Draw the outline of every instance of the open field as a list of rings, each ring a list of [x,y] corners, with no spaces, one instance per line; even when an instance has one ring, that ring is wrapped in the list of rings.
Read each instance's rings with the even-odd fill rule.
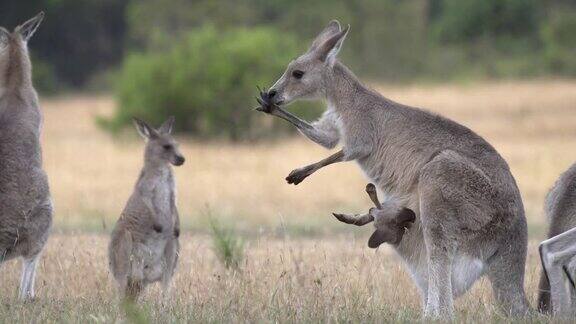
[[[250,232],[275,231],[282,226],[299,233],[330,233],[343,227],[332,220],[331,211],[360,212],[371,205],[363,190],[366,180],[354,163],[342,163],[322,170],[296,187],[287,185],[283,179],[291,170],[327,156],[329,152],[300,137],[288,140],[258,145],[249,144],[203,143],[182,139],[182,149],[188,162],[176,170],[180,209],[185,228],[205,231],[208,215],[234,223],[239,230]],[[426,108],[454,119],[470,127],[489,140],[508,161],[521,189],[533,233],[541,237],[545,231],[542,205],[546,192],[561,172],[576,160],[576,83],[565,81],[533,81],[529,82],[508,82],[463,86],[379,87],[382,93],[397,101]],[[114,138],[100,130],[94,123],[94,117],[110,114],[114,104],[111,98],[75,97],[43,101],[45,120],[44,143],[45,164],[49,175],[56,207],[56,223],[58,228],[100,230],[111,225],[118,216],[136,181],[142,162],[143,144],[134,129],[128,129],[129,136]]]
[[[297,187],[286,185],[283,179],[293,169],[325,157],[329,153],[300,137],[263,144],[200,143],[181,138],[182,148],[188,162],[176,171],[180,212],[184,230],[182,255],[175,282],[173,301],[161,306],[155,288],[146,297],[142,315],[164,322],[181,321],[267,321],[412,322],[419,317],[419,298],[396,256],[386,247],[375,252],[365,247],[370,228],[354,228],[340,224],[332,218],[330,211],[361,212],[372,206],[364,192],[366,180],[353,163],[330,166],[311,177]],[[95,116],[111,114],[114,102],[108,97],[77,97],[43,100],[44,118],[44,157],[56,207],[55,230],[39,268],[37,284],[38,300],[32,304],[16,303],[19,263],[11,262],[3,266],[0,290],[0,318],[29,322],[43,321],[110,322],[117,318],[113,285],[107,271],[106,248],[108,231],[123,208],[141,167],[143,143],[135,136],[114,138],[98,129],[94,122]],[[506,82],[466,85],[396,87],[382,86],[378,89],[388,97],[403,103],[423,107],[452,118],[472,128],[491,142],[510,164],[522,192],[529,220],[531,242],[526,284],[530,300],[534,304],[539,268],[535,245],[547,232],[542,207],[546,192],[561,172],[576,160],[576,81],[552,81]],[[239,273],[224,269],[212,253],[208,227],[210,216],[234,229],[246,239],[246,256]],[[481,280],[471,292],[457,302],[460,319],[467,321],[503,321],[494,308],[488,282]],[[546,321],[545,317],[535,317],[533,321]]]

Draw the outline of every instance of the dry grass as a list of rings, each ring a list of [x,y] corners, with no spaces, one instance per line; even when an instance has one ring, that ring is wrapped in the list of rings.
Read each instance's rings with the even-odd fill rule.
[[[413,322],[419,319],[420,309],[418,293],[403,269],[400,261],[387,246],[375,252],[366,248],[364,240],[357,241],[345,236],[322,239],[279,240],[262,237],[249,242],[246,257],[239,272],[227,270],[220,264],[211,251],[211,242],[204,236],[184,236],[181,261],[177,270],[170,302],[163,306],[159,286],[153,286],[142,299],[142,314],[152,322],[349,322]],[[116,302],[113,281],[107,270],[106,252],[107,236],[81,234],[72,236],[55,235],[51,239],[40,265],[37,281],[38,296],[34,303],[24,304],[15,300],[19,270],[15,263],[9,264],[3,271],[4,282],[1,288],[0,318],[18,322],[112,322],[119,318],[119,309]],[[470,322],[505,321],[494,309],[488,281],[483,279],[467,294],[456,302],[459,320]],[[527,287],[533,300],[537,282],[537,264],[536,247],[531,245]],[[536,317],[530,320],[536,322],[544,321],[544,317]]]
[[[152,290],[146,298],[144,314],[162,322],[183,321],[283,321],[369,321],[391,321],[412,322],[419,317],[419,301],[416,292],[397,258],[386,248],[374,253],[364,245],[369,229],[344,226],[331,219],[330,211],[360,212],[372,205],[362,192],[366,181],[353,163],[328,167],[296,187],[286,185],[283,179],[292,169],[327,156],[327,152],[300,137],[279,142],[258,145],[219,143],[200,143],[182,139],[182,148],[188,162],[176,171],[179,194],[179,206],[187,234],[182,238],[183,252],[175,283],[174,300],[164,307],[157,302],[157,290]],[[38,286],[39,298],[34,304],[21,304],[15,300],[19,270],[14,262],[5,265],[2,272],[0,318],[28,322],[34,321],[112,322],[117,316],[112,282],[107,273],[106,248],[107,237],[103,234],[87,234],[85,230],[109,229],[121,211],[139,172],[143,144],[135,137],[112,138],[94,125],[94,116],[110,114],[114,104],[110,98],[75,97],[42,101],[45,114],[44,155],[56,207],[56,233],[51,239],[39,270]],[[541,211],[545,193],[560,173],[576,160],[576,84],[568,81],[533,81],[529,82],[508,82],[459,86],[380,87],[381,92],[393,99],[446,115],[472,128],[492,142],[509,162],[523,194],[533,237],[528,268],[527,289],[533,303],[538,272],[535,243],[543,237],[546,227]],[[241,272],[226,271],[218,262],[207,239],[208,214],[230,224],[249,238]],[[481,281],[471,292],[458,301],[459,316],[465,321],[501,321],[494,309],[488,283]]]

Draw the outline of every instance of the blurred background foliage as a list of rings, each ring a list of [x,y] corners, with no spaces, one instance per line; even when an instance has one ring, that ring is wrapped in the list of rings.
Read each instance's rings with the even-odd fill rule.
[[[117,115],[101,123],[115,131],[128,122],[130,115],[137,115],[157,123],[169,114],[177,115],[180,130],[202,137],[223,137],[235,140],[255,138],[260,131],[278,124],[261,125],[263,119],[251,111],[256,85],[270,85],[280,74],[289,60],[305,50],[313,37],[334,17],[352,28],[341,57],[358,75],[368,80],[389,82],[450,81],[547,76],[576,77],[576,2],[565,0],[241,0],[0,0],[0,25],[10,28],[41,10],[47,11],[47,19],[31,45],[34,57],[36,86],[45,94],[67,91],[104,91],[116,93],[119,105]],[[313,116],[319,112],[318,104],[294,107]]]

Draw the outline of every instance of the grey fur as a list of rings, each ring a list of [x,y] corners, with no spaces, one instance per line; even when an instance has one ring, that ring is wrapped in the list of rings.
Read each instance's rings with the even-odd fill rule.
[[[136,301],[142,291],[151,283],[161,281],[165,294],[169,290],[171,279],[178,261],[180,227],[176,201],[175,184],[171,164],[178,166],[184,164],[184,158],[179,151],[177,143],[171,135],[174,118],[170,118],[157,130],[149,126],[145,122],[135,119],[136,127],[141,135],[147,140],[144,158],[144,166],[130,198],[112,233],[109,249],[109,259],[111,271],[118,284],[122,299]]]
[[[362,84],[336,57],[338,51],[348,29],[342,30],[334,20],[314,43],[319,44],[332,37],[339,38],[332,49],[318,44],[289,64],[286,70],[270,91],[262,95],[259,101],[262,105],[260,110],[289,121],[311,140],[330,149],[341,141],[343,146],[341,151],[317,163],[292,171],[287,178],[288,183],[297,184],[317,170],[329,164],[354,160],[388,200],[394,200],[417,213],[416,222],[395,248],[408,267],[421,293],[425,316],[434,317],[445,317],[453,315],[453,298],[465,292],[481,276],[486,274],[491,282],[495,296],[505,313],[522,316],[529,310],[524,290],[524,271],[527,242],[526,220],[519,190],[506,162],[489,143],[469,129],[453,121],[426,111],[393,102]],[[325,99],[329,107],[321,119],[310,124],[288,113],[282,107],[298,99]],[[300,80],[293,74],[295,70],[303,71],[304,75]]]
[[[40,141],[42,118],[37,95],[32,83],[31,71],[32,67],[29,57],[26,43],[30,35],[21,33],[30,29],[22,27],[33,22],[36,29],[44,14],[40,14],[23,25],[18,27],[12,33],[0,27],[0,262],[19,257],[24,258],[19,297],[23,299],[30,299],[34,297],[34,284],[36,264],[48,238],[52,220],[53,209],[47,177],[42,167],[42,157]]]
[[[570,303],[570,299],[562,298],[564,289],[560,288],[565,282],[565,277],[562,271],[562,266],[569,266],[575,258],[576,251],[562,259],[553,258],[554,254],[562,253],[566,254],[570,247],[573,247],[576,240],[576,230],[569,231],[576,227],[576,164],[573,164],[567,171],[562,174],[548,194],[545,203],[545,212],[548,218],[550,225],[548,236],[549,239],[541,243],[540,248],[543,266],[548,271],[548,277],[543,271],[541,275],[539,288],[538,305],[539,310],[545,313],[551,312],[558,313],[570,313],[570,310],[566,310],[566,303]],[[550,280],[554,286],[552,290],[557,292],[551,297]],[[571,273],[576,275],[576,270],[573,263]],[[572,315],[576,308],[572,307]],[[576,303],[576,298],[572,300]]]
[[[369,248],[376,248],[385,243],[396,245],[400,243],[406,230],[410,228],[415,220],[415,214],[412,210],[397,205],[397,202],[392,200],[381,203],[378,198],[376,189],[372,182],[366,186],[366,191],[375,205],[375,208],[371,208],[367,214],[361,215],[351,215],[332,213],[341,222],[358,226],[362,226],[374,221],[375,230],[368,242]]]

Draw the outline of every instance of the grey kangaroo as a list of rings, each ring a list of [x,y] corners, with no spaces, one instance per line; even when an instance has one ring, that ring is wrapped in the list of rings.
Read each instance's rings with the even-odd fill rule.
[[[45,14],[41,13],[19,26],[12,33],[0,26],[0,263],[21,256],[23,260],[23,267],[19,293],[21,299],[34,299],[34,287],[36,268],[39,258],[47,240],[51,226],[53,210],[47,177],[42,167],[42,157],[40,141],[42,118],[37,95],[32,83],[31,71],[32,67],[27,48],[28,42],[42,21]]]
[[[330,149],[342,141],[343,149],[316,163],[292,171],[285,180],[292,184],[298,184],[317,170],[334,163],[354,160],[388,200],[394,200],[416,213],[415,224],[405,234],[395,249],[404,260],[421,294],[425,317],[449,317],[453,315],[453,298],[466,292],[479,277],[486,274],[491,283],[495,297],[507,314],[524,315],[529,310],[524,290],[524,271],[527,243],[527,228],[523,205],[518,188],[506,162],[489,143],[469,129],[453,121],[429,112],[397,103],[384,97],[362,84],[350,70],[336,58],[350,28],[342,29],[338,21],[332,21],[315,39],[308,51],[288,64],[286,71],[268,91],[261,91],[258,110],[285,119],[297,127],[310,140]],[[310,125],[282,108],[299,99],[325,99],[328,108],[319,120]]]
[[[109,259],[111,271],[118,284],[122,300],[136,301],[147,285],[161,280],[165,295],[169,291],[171,279],[174,273],[178,258],[180,229],[178,212],[176,207],[175,186],[173,172],[170,165],[180,166],[186,161],[179,151],[177,143],[171,135],[174,121],[172,116],[158,129],[154,129],[141,120],[135,119],[135,124],[138,131],[146,141],[143,167],[133,192],[127,204],[112,233],[112,237],[109,246]]]
[[[566,172],[562,174],[548,194],[545,205],[545,209],[550,225],[548,239],[541,243],[540,251],[543,269],[540,281],[538,303],[539,310],[545,313],[567,316],[574,316],[576,312],[576,289],[575,285],[576,273],[576,164],[573,164]]]

